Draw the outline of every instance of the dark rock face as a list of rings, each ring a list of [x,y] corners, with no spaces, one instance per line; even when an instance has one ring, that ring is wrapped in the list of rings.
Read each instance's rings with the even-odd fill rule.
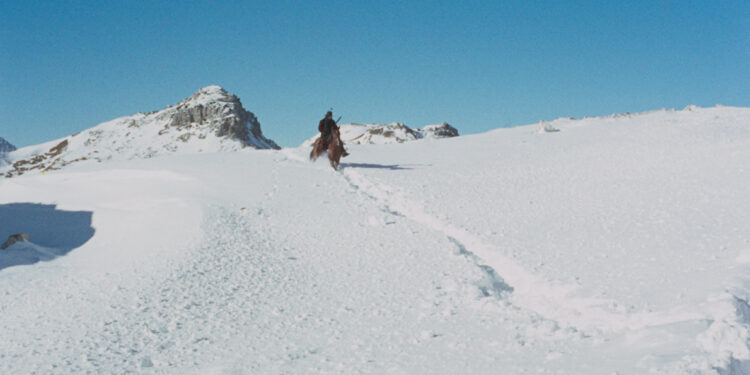
[[[445,122],[441,123],[441,124],[425,126],[421,131],[424,137],[440,138],[444,138],[453,137],[459,136],[458,130],[449,124]]]
[[[0,137],[0,154],[11,152],[16,150],[16,147],[4,139]]]
[[[16,234],[10,235],[6,242],[1,246],[0,245],[0,249],[4,250],[16,243],[19,242],[30,242],[30,235],[27,233],[18,233],[20,234]]]

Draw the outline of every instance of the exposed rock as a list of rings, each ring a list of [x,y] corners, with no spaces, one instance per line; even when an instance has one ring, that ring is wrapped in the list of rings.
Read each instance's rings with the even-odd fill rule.
[[[423,137],[428,138],[446,138],[459,136],[458,130],[446,122],[442,122],[444,123],[438,124],[425,126],[421,131]]]
[[[0,176],[12,177],[35,171],[40,172],[62,168],[70,164],[85,161],[102,161],[120,159],[149,158],[165,154],[228,151],[236,151],[244,148],[269,149],[280,149],[277,144],[263,135],[259,121],[254,114],[244,109],[238,97],[217,86],[209,86],[196,91],[192,96],[162,110],[146,113],[140,113],[106,122],[84,131],[50,143],[19,150],[10,161],[12,165],[0,167]]]
[[[16,243],[19,242],[30,242],[30,235],[27,233],[18,233],[20,234],[16,234],[10,235],[6,242],[1,246],[0,245],[0,249],[4,250]]]
[[[358,136],[344,141],[353,144],[368,144],[391,143],[402,143],[406,141],[410,141],[422,138],[420,133],[402,123],[392,123],[383,125],[371,127]]]
[[[357,124],[353,123],[343,124],[340,127],[342,140],[348,144],[378,144],[401,143],[426,138],[445,138],[458,136],[458,130],[444,122],[440,124],[426,126],[422,129],[415,129],[399,122],[387,124]],[[302,143],[302,146],[309,146],[318,138],[318,134]]]
[[[0,137],[0,154],[11,152],[16,150],[16,147],[4,139]]]
[[[184,100],[177,104],[176,109],[171,115],[171,120],[165,127],[175,127],[179,129],[194,127],[205,125],[210,125],[214,128],[216,137],[227,137],[244,142],[247,147],[266,148],[264,144],[258,144],[257,140],[261,140],[272,148],[279,148],[274,142],[263,137],[258,120],[253,114],[243,108],[238,97],[229,93],[219,86],[209,86],[198,91],[189,98]]]
[[[21,175],[28,171],[37,170],[50,170],[59,169],[59,166],[55,166],[50,161],[65,151],[68,146],[68,140],[66,139],[51,148],[47,152],[40,154],[28,159],[24,159],[17,161],[12,164],[13,169],[5,174],[6,177],[12,177],[15,175]],[[68,164],[71,162],[81,161],[79,160],[73,160],[71,161],[62,163],[60,166]]]

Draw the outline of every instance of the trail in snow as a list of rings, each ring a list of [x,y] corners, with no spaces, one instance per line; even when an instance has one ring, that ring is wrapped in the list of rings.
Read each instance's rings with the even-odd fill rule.
[[[626,314],[609,311],[605,307],[613,301],[576,295],[576,287],[544,280],[503,255],[501,250],[486,243],[465,229],[452,225],[426,213],[417,203],[406,198],[395,189],[381,183],[375,184],[368,180],[360,173],[351,168],[343,170],[343,175],[348,182],[366,196],[382,205],[389,212],[406,217],[448,237],[460,247],[463,253],[473,259],[479,267],[487,272],[499,290],[512,291],[512,301],[520,306],[531,310],[564,326],[568,326],[585,331],[599,330],[608,331],[621,331],[627,329],[639,329],[654,325],[662,325],[703,318],[702,316],[683,307],[665,312]]]
[[[611,331],[636,330],[648,327],[702,319],[703,316],[683,306],[676,307],[669,311],[657,312],[625,313],[613,311],[606,308],[614,301],[605,299],[582,296],[576,293],[577,286],[544,280],[503,255],[501,250],[485,242],[465,229],[450,224],[434,216],[427,214],[418,202],[408,199],[395,188],[379,183],[373,183],[357,170],[357,164],[351,165],[344,162],[341,169],[341,175],[358,193],[380,205],[385,213],[407,218],[445,236],[459,248],[459,253],[471,259],[487,276],[487,285],[481,287],[485,293],[497,295],[507,294],[514,304],[531,310],[562,325],[591,333],[595,331]],[[301,162],[307,161],[290,148],[282,151],[287,158]]]
[[[740,296],[747,295],[747,285],[735,282],[731,293],[722,293],[717,289],[711,290],[706,287],[717,283],[698,284],[693,280],[685,279],[690,273],[677,274],[675,278],[666,278],[671,290],[684,291],[688,284],[699,288],[692,298],[679,303],[682,292],[676,296],[671,295],[663,301],[674,301],[678,303],[659,303],[660,309],[649,308],[649,303],[640,308],[629,306],[628,302],[633,301],[632,297],[657,294],[660,289],[656,284],[645,284],[636,278],[631,278],[639,283],[627,289],[618,286],[624,281],[612,285],[616,288],[632,293],[626,301],[603,294],[590,293],[592,285],[586,285],[588,289],[581,289],[579,283],[567,283],[548,279],[536,272],[524,267],[518,262],[502,254],[523,254],[527,248],[506,249],[488,242],[485,236],[480,236],[458,223],[465,222],[469,224],[477,221],[464,218],[470,211],[465,209],[466,198],[459,194],[443,194],[443,199],[449,199],[445,208],[437,200],[442,196],[433,194],[445,189],[445,186],[461,191],[462,184],[444,184],[446,177],[457,174],[456,179],[474,187],[495,182],[483,174],[463,173],[461,169],[466,164],[472,164],[471,160],[465,160],[462,164],[452,157],[459,150],[446,147],[440,152],[431,151],[430,156],[442,155],[446,160],[431,160],[441,165],[431,185],[424,179],[425,173],[418,170],[408,176],[399,172],[399,176],[410,178],[414,177],[422,183],[423,189],[416,188],[420,184],[406,183],[406,189],[390,186],[375,179],[366,176],[374,175],[384,178],[388,181],[407,181],[397,176],[385,173],[385,169],[400,171],[412,168],[404,168],[405,164],[393,164],[394,162],[409,163],[421,162],[420,156],[428,154],[416,150],[434,147],[423,143],[418,146],[414,145],[415,152],[405,159],[398,160],[399,153],[394,153],[392,158],[384,149],[379,153],[377,159],[369,159],[371,163],[356,163],[359,159],[355,153],[354,163],[344,163],[342,174],[347,182],[362,195],[382,206],[383,211],[412,220],[454,241],[478,267],[490,271],[498,280],[502,280],[506,292],[512,290],[507,299],[514,305],[528,309],[558,323],[562,326],[574,327],[599,337],[608,337],[607,341],[613,339],[612,334],[620,333],[637,338],[641,345],[648,345],[648,342],[658,342],[682,352],[682,359],[665,366],[656,365],[651,368],[668,373],[704,373],[706,368],[726,368],[729,373],[742,373],[747,365],[742,359],[750,359],[749,348],[750,319],[743,313],[745,304]],[[684,214],[671,218],[670,226],[683,222],[687,224],[702,223],[700,229],[706,233],[689,248],[691,256],[702,258],[711,254],[709,246],[729,240],[735,243],[743,237],[734,236],[712,239],[711,233],[722,233],[717,229],[705,228],[705,223],[720,222],[725,231],[733,227],[742,226],[740,221],[728,220],[742,211],[735,208],[720,211],[714,220],[706,222],[703,218],[694,216],[697,208],[704,206],[711,212],[715,212],[717,207],[728,202],[742,202],[742,198],[732,197],[737,195],[736,177],[724,173],[729,162],[723,163],[721,169],[715,166],[718,160],[697,158],[691,154],[682,155],[679,164],[665,160],[663,155],[652,156],[647,152],[656,146],[648,144],[639,163],[639,169],[626,172],[632,178],[627,182],[635,185],[635,191],[642,191],[646,200],[636,201],[634,205],[644,205],[655,199],[664,212],[659,213],[665,217],[687,210]],[[650,229],[633,217],[628,216],[627,211],[605,218],[614,223],[624,220],[636,220],[638,232],[646,232],[644,238],[617,240],[622,234],[634,230],[629,227],[600,230],[592,232],[597,236],[611,233],[612,238],[594,239],[605,244],[622,242],[623,254],[629,254],[620,264],[625,265],[624,269],[641,264],[646,260],[652,263],[659,257],[667,256],[676,244],[684,242],[684,238],[678,236],[676,240],[669,240],[673,235],[685,232],[684,228],[677,227],[664,227],[670,231],[664,236],[657,236],[653,241],[649,241],[664,219],[654,223],[657,227]],[[540,163],[542,168],[533,175],[532,185],[520,185],[529,190],[547,192],[548,197],[530,195],[528,199],[543,201],[541,208],[547,207],[557,211],[558,206],[566,206],[569,197],[558,193],[550,194],[549,186],[555,186],[554,181],[564,177],[557,185],[565,186],[566,181],[575,181],[580,173],[576,170],[571,171],[550,169],[548,161]],[[697,203],[692,211],[681,196],[692,196],[701,191],[703,185],[697,182],[695,189],[684,189],[681,184],[694,180],[696,172],[701,170],[712,171],[721,181],[727,181],[726,188],[716,191],[706,191],[699,201],[690,200]],[[623,135],[616,132],[625,128],[616,128],[616,130],[608,129],[615,141],[599,139],[591,147],[596,149],[601,148],[623,152],[622,157],[627,158],[636,150],[644,148],[642,140],[637,140],[637,147],[622,147],[623,143],[629,145],[629,141],[616,138]],[[673,149],[670,154],[681,155],[687,150],[680,134],[672,136],[652,134],[651,143],[660,143],[659,149]],[[729,115],[726,119],[716,116],[711,120],[719,124],[717,128],[695,128],[690,131],[715,131],[718,135],[730,127],[735,134],[735,124]],[[590,255],[584,258],[590,245],[583,241],[584,248],[580,255],[575,249],[565,248],[571,259],[585,264],[592,259]],[[546,143],[545,147],[558,147],[572,141],[568,140],[553,141],[548,138],[529,139],[525,136],[520,138],[522,144],[532,141],[536,143]],[[492,206],[508,206],[514,209],[510,214],[520,218],[517,211],[519,204],[498,204],[495,195],[487,196],[487,192],[492,190],[478,189],[481,195],[491,199]],[[652,184],[642,188],[639,180],[642,174],[650,181],[667,179],[661,188],[657,188]],[[674,261],[662,266],[670,268],[677,267],[690,259],[678,252]],[[737,148],[738,139],[734,137],[725,138],[713,135],[718,142],[727,142],[730,150]],[[424,203],[408,197],[424,193],[429,194],[431,189],[433,193]],[[606,185],[615,194],[611,200],[618,206],[619,185]],[[671,126],[659,128],[649,127],[649,129],[665,133],[672,133],[677,129]],[[451,214],[445,215],[446,207],[458,207],[459,220]],[[694,270],[702,275],[706,273],[704,266],[714,267],[715,262],[704,263]],[[622,156],[615,153],[608,153],[603,151],[595,151],[596,155],[605,155],[616,160]],[[594,256],[606,259],[611,254],[606,247]],[[593,200],[594,208],[611,209],[601,203],[607,200]],[[567,163],[574,166],[584,164],[586,161],[574,159],[578,154],[570,154],[574,161]],[[472,161],[478,163],[486,163],[487,153],[478,153],[479,159]],[[522,194],[512,194],[513,199],[523,202],[529,191]],[[551,216],[538,223],[554,221],[558,213],[554,210]],[[507,177],[510,184],[520,184],[512,178],[519,174],[513,173]],[[635,211],[648,213],[655,208],[645,206]],[[446,176],[446,167],[453,164],[457,169]],[[469,203],[475,205],[481,202],[481,198],[473,196]],[[534,169],[521,173],[521,177],[528,179],[530,173],[534,173]],[[512,228],[494,227],[493,231],[506,232]],[[643,270],[645,276],[654,271],[653,267],[648,267]],[[602,214],[595,211],[591,215],[583,216],[584,220]],[[565,199],[556,206],[554,200],[549,198],[556,197]],[[579,229],[584,236],[591,231],[584,227]],[[679,280],[691,282],[680,288]],[[437,203],[426,210],[424,206],[428,201],[432,204]],[[705,201],[708,196],[715,196],[716,201]],[[570,234],[566,234],[560,239],[569,241]],[[689,137],[687,144],[695,143],[695,139]],[[640,271],[636,267],[634,276],[640,276]],[[584,202],[581,207],[586,211],[588,202]],[[542,231],[548,228],[543,225],[537,224]],[[714,255],[706,260],[716,260],[718,256]],[[539,211],[538,207],[530,209],[532,213]],[[695,297],[702,297],[708,299],[696,301]],[[511,163],[499,163],[499,169],[503,166]],[[609,178],[605,174],[604,183],[608,183]],[[635,251],[626,252],[631,245]],[[544,238],[543,232],[541,236],[531,233],[538,238]],[[693,233],[684,233],[689,237],[694,237]],[[505,152],[513,155],[512,148]],[[656,357],[657,350],[653,350],[652,356]],[[528,222],[521,221],[521,225],[529,225]],[[658,115],[671,116],[670,112]],[[663,196],[668,189],[671,195]],[[648,249],[652,249],[652,255],[647,254]],[[605,287],[597,289],[606,291],[609,287]],[[703,143],[695,147],[707,147]],[[517,237],[514,242],[523,243]],[[727,157],[725,153],[717,157]],[[490,141],[488,145],[497,146]],[[728,247],[723,244],[722,251]],[[689,261],[686,266],[693,267]],[[549,255],[560,256],[553,252]],[[533,249],[537,252],[545,249]],[[700,290],[706,290],[701,296]],[[558,153],[550,156],[559,157]],[[627,163],[622,168],[629,168]],[[443,215],[434,214],[442,211]],[[564,268],[566,263],[559,263]],[[589,180],[593,177],[583,176]],[[674,243],[663,243],[667,240]],[[575,271],[575,267],[567,271]],[[533,185],[534,189],[526,188]],[[522,151],[527,152],[523,146]],[[425,165],[426,170],[431,169]],[[481,216],[488,219],[492,217]]]
[[[485,295],[494,294],[535,319],[548,322],[554,327],[567,327],[574,332],[582,332],[587,343],[566,353],[567,360],[583,353],[596,357],[610,351],[620,361],[630,357],[632,364],[606,367],[625,369],[631,367],[656,370],[665,373],[701,373],[707,364],[705,355],[697,354],[701,349],[710,352],[716,349],[710,345],[697,345],[693,340],[708,328],[704,315],[686,307],[678,307],[668,311],[625,312],[610,310],[605,304],[610,301],[581,296],[575,287],[545,280],[503,256],[501,250],[484,242],[468,231],[426,213],[418,202],[405,197],[399,190],[381,183],[373,183],[360,172],[356,164],[345,165],[339,175],[351,188],[351,192],[364,197],[376,205],[386,215],[405,219],[431,232],[439,233],[446,240],[456,246],[455,255],[463,255],[473,266],[485,274],[484,283],[474,283]],[[731,334],[732,329],[720,328],[730,326],[737,321],[735,316],[724,316],[722,322],[714,327],[722,333],[707,334],[705,340],[714,340],[717,335]],[[685,359],[663,366],[661,358],[680,358]],[[629,348],[627,353],[622,352],[621,345],[636,345],[642,349]],[[599,346],[603,342],[611,343],[594,350],[587,345]],[[290,156],[290,160],[304,161],[301,157]],[[503,321],[503,313],[498,313],[495,318]],[[653,343],[660,343],[660,347],[652,347]],[[534,326],[536,323],[519,323]],[[328,168],[319,168],[332,173]]]

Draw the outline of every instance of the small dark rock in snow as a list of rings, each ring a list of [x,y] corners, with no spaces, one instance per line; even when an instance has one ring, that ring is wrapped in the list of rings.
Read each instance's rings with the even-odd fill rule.
[[[423,137],[428,138],[446,138],[459,136],[458,130],[446,122],[442,122],[444,123],[433,125],[429,125],[420,130],[416,129],[421,132]]]
[[[6,242],[1,246],[0,245],[0,249],[4,250],[8,248],[10,246],[18,242],[30,242],[30,235],[27,233],[19,233],[21,234],[16,234],[10,235]]]

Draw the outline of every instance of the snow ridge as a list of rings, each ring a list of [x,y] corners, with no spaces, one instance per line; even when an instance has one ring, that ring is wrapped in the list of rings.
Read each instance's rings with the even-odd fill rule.
[[[446,122],[432,125],[428,125],[421,129],[416,128],[412,128],[400,122],[385,124],[367,124],[347,123],[340,125],[340,129],[342,140],[348,144],[383,144],[402,143],[422,139],[434,139],[454,137],[459,135],[458,130]],[[310,147],[318,137],[318,134],[301,143],[301,147]]]
[[[215,85],[205,87],[195,92],[192,96],[162,110],[146,113],[139,113],[105,122],[82,132],[51,142],[18,150],[8,156],[13,166],[0,171],[7,178],[30,172],[39,172],[59,169],[73,163],[112,160],[143,159],[167,154],[207,152],[234,151],[246,148],[265,149],[280,149],[276,143],[263,136],[258,119],[250,112],[244,109],[238,97]]]

